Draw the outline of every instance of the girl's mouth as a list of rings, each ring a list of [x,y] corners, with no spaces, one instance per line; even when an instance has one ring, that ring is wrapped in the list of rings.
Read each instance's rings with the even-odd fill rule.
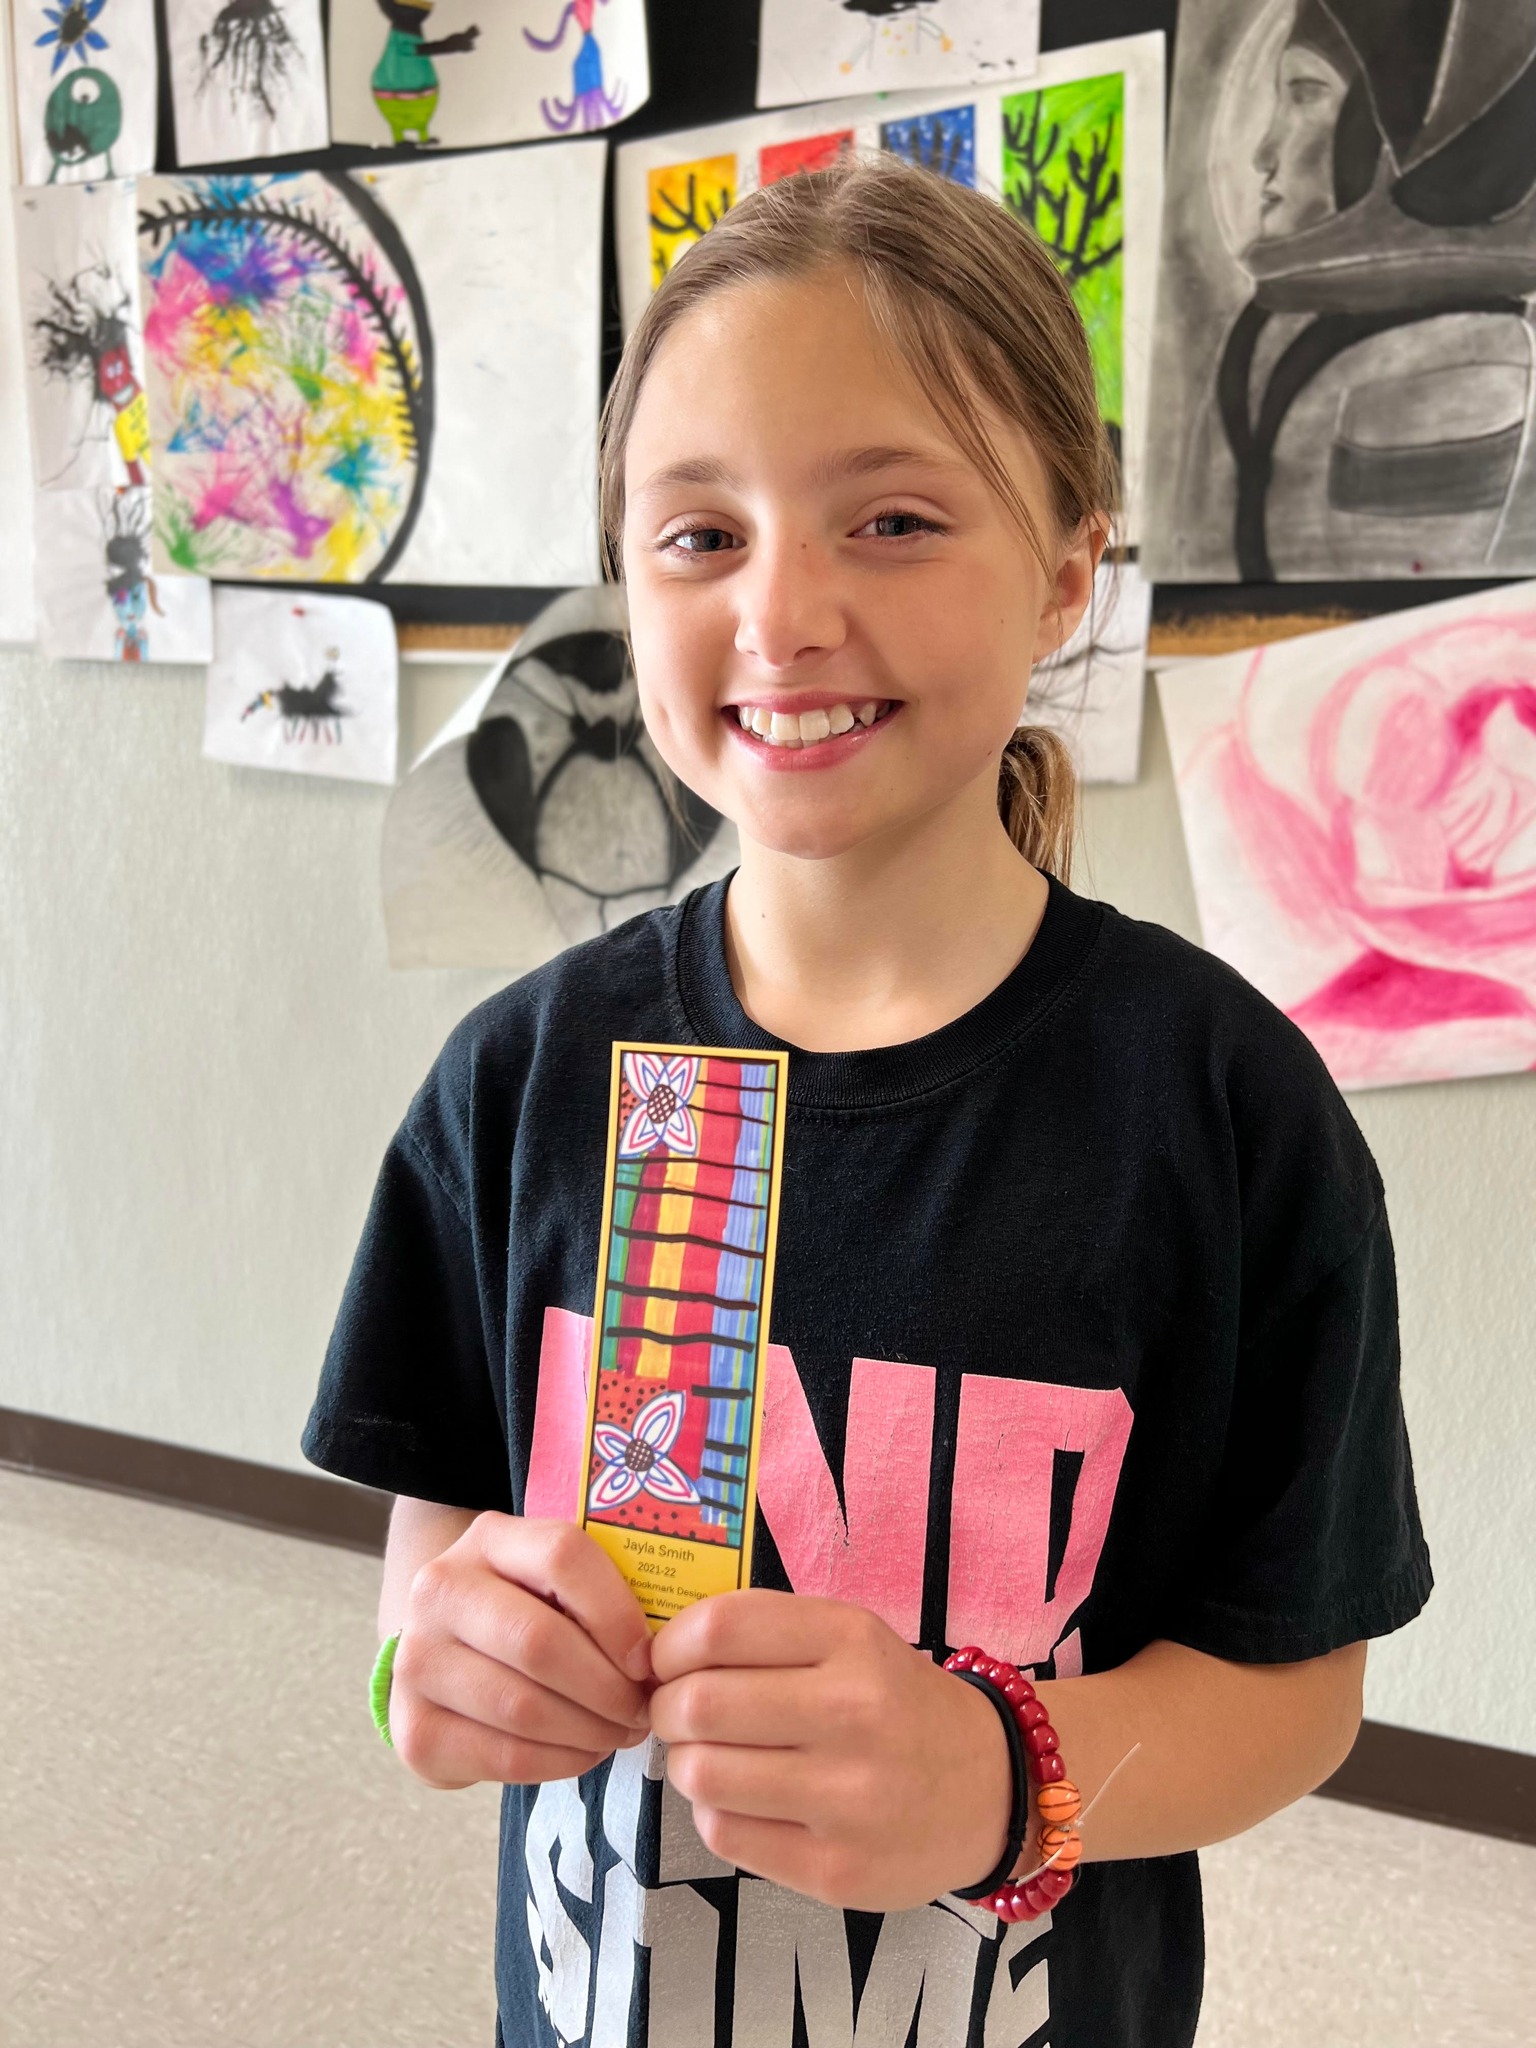
[[[725,716],[735,722],[746,739],[772,751],[805,752],[828,748],[840,753],[845,750],[834,743],[857,739],[888,718],[899,707],[896,700],[865,699],[836,702],[801,711],[770,710],[767,706],[742,703],[725,707]]]

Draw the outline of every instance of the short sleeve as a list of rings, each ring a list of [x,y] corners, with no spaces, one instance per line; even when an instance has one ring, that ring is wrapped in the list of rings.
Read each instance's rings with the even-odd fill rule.
[[[1165,1633],[1215,1656],[1249,1662],[1301,1661],[1396,1629],[1415,1617],[1429,1595],[1433,1578],[1419,1519],[1401,1397],[1395,1268],[1385,1208],[1379,1203],[1363,1238],[1301,1301],[1256,1330],[1240,1348],[1222,1473],[1187,1581],[1191,1591]]]
[[[513,1509],[505,1426],[492,1367],[501,1347],[488,1339],[471,1222],[407,1121],[386,1154],[323,1366],[320,1386],[300,1444],[307,1459],[330,1472],[386,1491],[477,1511]]]

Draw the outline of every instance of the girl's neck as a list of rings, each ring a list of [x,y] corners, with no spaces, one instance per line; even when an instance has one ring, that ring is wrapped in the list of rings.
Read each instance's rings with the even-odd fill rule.
[[[749,1017],[774,1036],[809,1051],[846,1051],[905,1043],[935,1031],[971,1010],[1004,980],[1027,951],[1045,911],[1048,884],[1014,847],[995,811],[967,792],[914,827],[905,825],[900,846],[868,842],[832,859],[802,859],[776,853],[743,839],[741,866],[729,888],[726,919],[727,959],[735,991]]]

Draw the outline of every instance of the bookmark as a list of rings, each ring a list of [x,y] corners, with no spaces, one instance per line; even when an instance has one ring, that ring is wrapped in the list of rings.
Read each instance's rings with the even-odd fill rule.
[[[581,1526],[612,1555],[654,1627],[699,1598],[749,1585],[759,1446],[783,1153],[787,1053],[618,1043],[614,1044],[604,1202],[593,1337]]]

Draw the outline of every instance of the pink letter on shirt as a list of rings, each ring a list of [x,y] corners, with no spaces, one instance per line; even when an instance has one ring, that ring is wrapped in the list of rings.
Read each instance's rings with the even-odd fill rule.
[[[535,1415],[522,1514],[529,1518],[577,1520],[581,1501],[582,1465],[587,1403],[587,1381],[592,1335],[592,1318],[556,1308],[545,1308],[538,1376]]]
[[[1043,1663],[1091,1587],[1107,1533],[1117,1482],[1133,1419],[1129,1404],[1119,1389],[1092,1390],[969,1374],[962,1381],[952,1502],[946,1635],[951,1644],[980,1643],[994,1656],[1025,1665]],[[1054,1453],[1058,1450],[1083,1453],[1066,1544],[1051,1600],[1046,1598]],[[1080,1664],[1080,1645],[1072,1642],[1066,1661]]]
[[[904,1639],[915,1644],[919,1638],[936,1374],[931,1367],[860,1358],[852,1360],[844,1462],[845,1515],[789,1348],[770,1344],[763,1416],[758,1500],[795,1592],[855,1602],[881,1617]]]

